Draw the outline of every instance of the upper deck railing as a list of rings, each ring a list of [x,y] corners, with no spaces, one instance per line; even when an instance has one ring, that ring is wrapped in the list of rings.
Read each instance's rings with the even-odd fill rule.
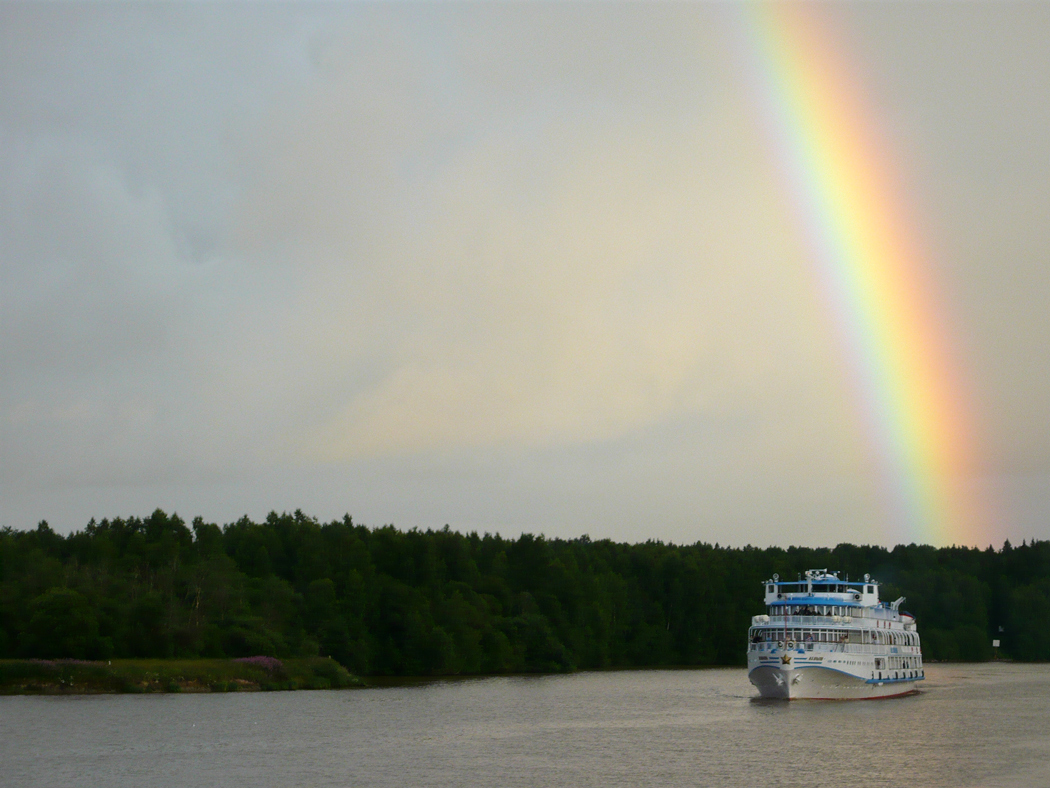
[[[767,616],[752,616],[752,626],[785,627],[798,626],[828,628],[857,628],[866,629],[875,627],[874,621],[881,621],[899,625],[903,629],[910,631],[915,629],[914,621],[902,621],[898,619],[865,617],[847,615],[843,616],[833,615],[811,615]]]
[[[825,627],[838,626],[851,623],[854,619],[850,616],[826,616],[792,615],[790,616],[769,616],[768,622],[759,622],[754,620],[760,617],[753,617],[753,623],[767,623],[771,626],[774,625],[785,625],[820,626]]]

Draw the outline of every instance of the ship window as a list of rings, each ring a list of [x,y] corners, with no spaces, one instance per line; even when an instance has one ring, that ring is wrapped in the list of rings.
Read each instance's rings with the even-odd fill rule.
[[[867,585],[865,588],[865,593],[870,594],[874,593],[874,589],[872,585]]]
[[[767,593],[773,594],[774,590],[774,586],[770,583],[767,587]]]

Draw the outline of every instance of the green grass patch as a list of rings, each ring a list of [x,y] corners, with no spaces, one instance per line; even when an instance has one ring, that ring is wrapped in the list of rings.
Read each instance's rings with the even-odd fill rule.
[[[342,688],[363,686],[363,682],[330,658],[322,657],[277,660],[273,658],[262,657],[243,660],[221,659],[188,660],[172,659],[129,659],[105,661],[57,660],[0,660],[0,694],[136,693],[151,692],[220,692]]]

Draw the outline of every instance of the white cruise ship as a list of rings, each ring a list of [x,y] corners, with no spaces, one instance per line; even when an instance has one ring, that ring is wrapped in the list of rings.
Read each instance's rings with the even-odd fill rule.
[[[863,582],[848,582],[825,570],[808,570],[803,578],[790,582],[781,581],[776,574],[765,583],[766,614],[754,616],[749,631],[748,669],[750,680],[764,698],[862,699],[892,697],[916,692],[917,683],[924,679],[920,642],[914,617],[898,609],[904,598],[888,603],[879,601],[879,583],[865,574]]]

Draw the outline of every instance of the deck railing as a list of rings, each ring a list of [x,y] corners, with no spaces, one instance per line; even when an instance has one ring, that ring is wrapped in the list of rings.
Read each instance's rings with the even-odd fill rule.
[[[873,654],[883,656],[899,656],[913,658],[921,658],[921,649],[917,647],[894,646],[850,643],[818,642],[802,642],[804,650],[824,653],[831,652],[841,652],[857,654]],[[766,648],[760,650],[759,643],[749,643],[749,651],[771,651],[775,642],[765,642]]]
[[[794,615],[790,616],[770,616],[768,625],[790,626],[794,625],[805,626],[813,626],[826,627],[839,626],[852,623],[857,620],[849,617],[839,617],[837,621],[834,616],[805,616]]]

